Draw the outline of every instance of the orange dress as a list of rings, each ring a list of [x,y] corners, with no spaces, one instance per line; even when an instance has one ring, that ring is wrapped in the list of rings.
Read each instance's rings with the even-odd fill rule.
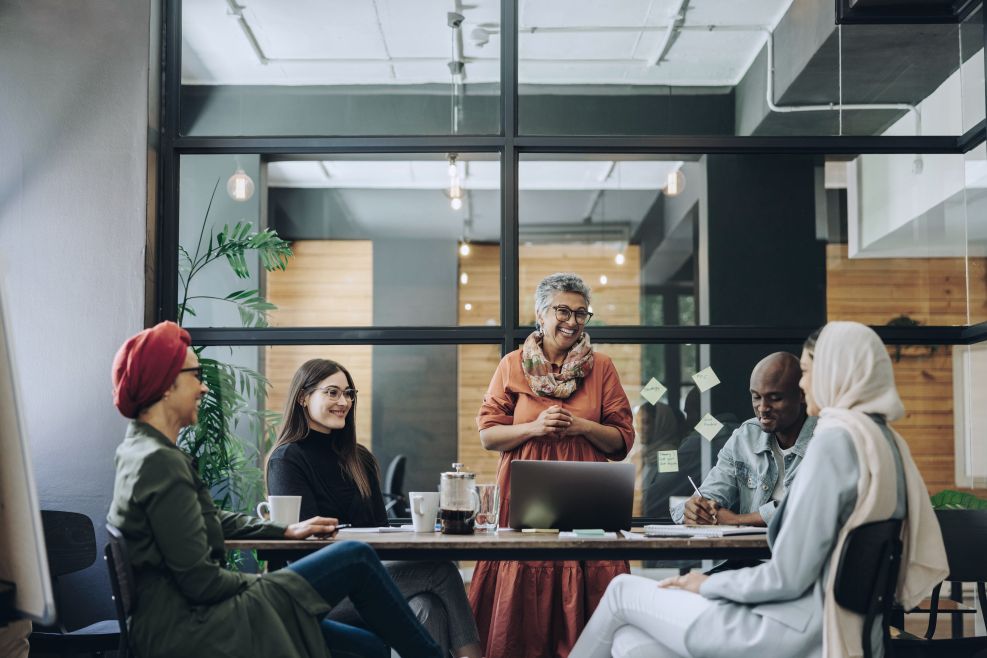
[[[621,573],[630,573],[627,561],[482,561],[477,563],[470,587],[469,596],[487,658],[545,658],[566,657],[612,579]],[[579,417],[617,428],[623,437],[624,447],[611,454],[604,454],[582,435],[531,439],[502,454],[497,478],[501,493],[500,526],[508,526],[510,498],[510,466],[513,459],[592,461],[620,460],[625,457],[633,442],[634,434],[631,409],[612,361],[608,356],[595,351],[593,368],[568,399],[536,396],[523,375],[520,349],[502,358],[491,381],[477,419],[479,429],[500,425],[528,423],[533,420],[547,407],[559,404]]]

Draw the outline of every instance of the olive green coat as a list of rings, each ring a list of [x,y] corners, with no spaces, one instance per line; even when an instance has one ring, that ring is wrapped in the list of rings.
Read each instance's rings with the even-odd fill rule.
[[[232,572],[225,569],[224,538],[282,538],[285,528],[243,515],[217,510],[191,459],[152,426],[134,420],[116,452],[116,478],[108,522],[122,530],[135,572],[137,599],[130,626],[132,647],[140,658],[164,657],[275,656],[291,658],[330,656],[318,622],[331,608],[301,576],[287,569],[262,576]]]

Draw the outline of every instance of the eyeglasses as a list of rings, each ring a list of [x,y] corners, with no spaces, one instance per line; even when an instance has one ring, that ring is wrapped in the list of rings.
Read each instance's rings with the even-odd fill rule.
[[[190,372],[200,383],[203,382],[203,366],[196,366],[198,367],[180,369],[179,373],[184,372]]]
[[[335,386],[329,386],[325,387],[313,389],[321,392],[332,402],[338,401],[341,395],[345,397],[347,401],[351,403],[355,401],[359,390],[351,388],[341,389]]]
[[[590,312],[582,310],[573,311],[568,306],[551,306],[555,311],[556,319],[560,322],[564,322],[569,320],[574,314],[577,324],[584,325],[592,318],[594,314]]]

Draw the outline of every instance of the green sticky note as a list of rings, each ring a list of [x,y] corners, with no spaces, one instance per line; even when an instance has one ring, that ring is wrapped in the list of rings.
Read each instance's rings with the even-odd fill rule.
[[[574,529],[573,533],[578,536],[602,536],[605,534],[603,529],[597,529]]]
[[[657,457],[657,461],[659,473],[665,473],[678,472],[679,469],[676,450],[669,450],[667,451],[658,451]]]

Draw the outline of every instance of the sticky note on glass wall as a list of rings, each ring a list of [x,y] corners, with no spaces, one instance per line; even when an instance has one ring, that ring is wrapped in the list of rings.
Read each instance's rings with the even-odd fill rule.
[[[707,413],[694,428],[697,432],[709,441],[713,439],[723,426],[724,425],[711,415]]]
[[[676,450],[670,450],[668,451],[658,451],[657,455],[658,467],[659,473],[663,473],[678,472],[679,469]]]
[[[641,396],[653,405],[664,395],[667,390],[668,389],[655,378],[651,378],[650,380],[641,391]]]
[[[720,381],[711,367],[708,367],[703,370],[695,374],[692,378],[701,392],[705,392],[720,383]]]

